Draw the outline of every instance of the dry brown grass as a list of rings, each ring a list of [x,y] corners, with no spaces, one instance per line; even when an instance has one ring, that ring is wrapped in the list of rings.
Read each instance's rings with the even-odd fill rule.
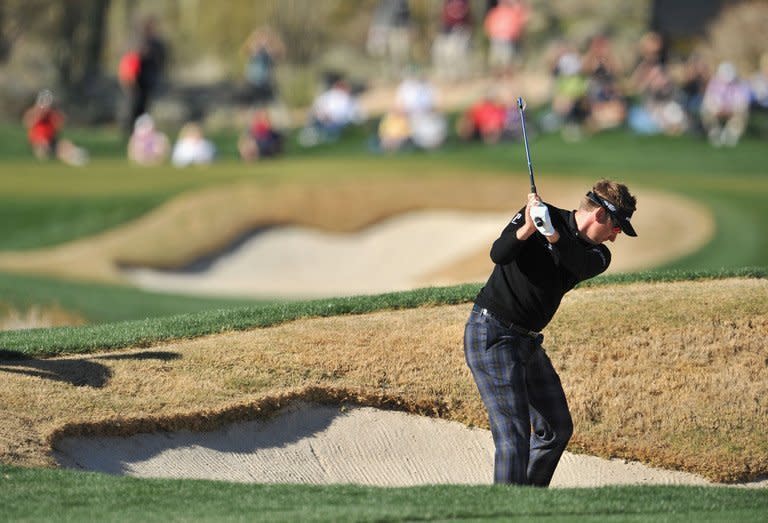
[[[0,253],[0,269],[48,274],[76,279],[115,282],[124,281],[118,264],[143,265],[164,268],[178,268],[202,256],[222,250],[239,237],[262,226],[278,224],[298,224],[331,231],[351,232],[404,212],[426,209],[448,209],[472,211],[509,211],[511,216],[522,204],[527,187],[524,177],[478,175],[472,179],[447,173],[438,178],[412,173],[413,177],[374,179],[364,177],[330,182],[314,180],[276,182],[272,185],[244,182],[182,194],[139,219],[107,232],[55,247],[15,253]],[[701,206],[683,198],[639,187],[632,189],[640,201],[635,224],[640,233],[638,238],[615,244],[612,271],[647,269],[696,250],[710,240],[714,230],[712,214]],[[564,181],[550,176],[539,185],[540,193],[551,202],[574,209],[591,181]],[[478,259],[483,267],[480,274],[487,274],[490,268],[486,252],[480,257],[458,262],[428,278],[430,285],[439,280],[449,283],[462,282],[477,275]],[[678,224],[687,230],[685,237],[673,243],[656,242],[654,231],[674,229]],[[676,208],[675,216],[655,211],[663,208]]]
[[[50,445],[58,436],[78,434],[122,434],[183,427],[207,430],[232,420],[264,416],[292,398],[301,397],[328,402],[352,402],[398,408],[487,427],[486,415],[464,361],[461,346],[463,326],[469,307],[461,305],[297,321],[274,327],[161,344],[150,348],[48,360],[0,361],[0,462],[31,466],[51,466]],[[764,427],[768,414],[768,347],[768,280],[735,280],[642,284],[579,289],[568,295],[556,320],[547,328],[545,344],[568,393],[577,431],[571,449],[601,455],[640,459],[650,464],[695,472],[720,481],[749,479],[768,473],[768,441]]]

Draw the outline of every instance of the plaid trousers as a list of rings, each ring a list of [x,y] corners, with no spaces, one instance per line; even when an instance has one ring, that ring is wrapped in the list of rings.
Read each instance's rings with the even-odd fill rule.
[[[543,336],[531,337],[510,329],[475,304],[465,327],[464,344],[465,357],[488,413],[490,425],[495,446],[494,482],[541,486],[548,486],[563,452],[573,432],[573,424],[560,380],[541,344]]]

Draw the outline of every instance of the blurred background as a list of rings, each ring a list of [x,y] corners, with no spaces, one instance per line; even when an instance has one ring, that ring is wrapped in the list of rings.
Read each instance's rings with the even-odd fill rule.
[[[498,183],[519,183],[521,196],[528,185],[516,97],[524,97],[539,187],[566,202],[598,177],[615,178],[656,197],[637,212],[649,231],[623,255],[632,262],[653,249],[659,256],[649,270],[728,271],[768,267],[768,180],[765,169],[768,105],[768,0],[427,0],[67,0],[1,0],[0,5],[0,317],[23,318],[5,329],[47,324],[30,318],[36,307],[57,324],[116,321],[258,303],[271,297],[218,297],[220,289],[195,297],[137,284],[130,270],[178,271],[183,277],[200,277],[221,258],[286,224],[350,234],[410,211],[436,208],[505,213],[523,200]],[[229,281],[235,293],[246,279],[270,278],[250,260],[242,265],[252,272]],[[473,238],[481,244],[458,261],[487,260],[487,239]],[[394,246],[376,260],[382,266],[419,257],[397,254]],[[269,249],[276,268],[303,257]],[[408,233],[412,244],[457,243],[428,233],[423,241]],[[173,292],[194,292],[186,279]],[[617,261],[630,243],[616,242]]]
[[[618,96],[642,96],[644,88],[630,78],[651,44],[644,41],[654,31],[661,39],[658,57],[684,98],[715,73],[719,64],[727,61],[744,80],[766,72],[768,5],[763,1],[705,0],[694,2],[682,0],[529,0],[518,30],[510,28],[515,47],[513,57],[496,56],[485,19],[498,2],[491,0],[448,1],[438,0],[381,1],[377,0],[233,0],[225,3],[197,0],[74,0],[63,2],[40,0],[4,0],[0,5],[0,121],[17,122],[42,88],[52,89],[72,125],[114,124],[120,116],[119,64],[125,53],[140,46],[149,25],[165,47],[152,102],[153,115],[165,124],[179,127],[188,119],[202,119],[214,127],[232,121],[233,111],[251,104],[248,65],[255,32],[261,31],[274,61],[271,81],[278,101],[288,110],[307,109],[328,79],[341,74],[350,80],[356,92],[372,93],[376,88],[397,83],[408,71],[427,75],[431,81],[459,85],[498,74],[509,64],[509,73],[539,75],[534,95],[539,103],[552,96],[558,56],[570,50],[589,60],[602,60],[618,85]],[[595,73],[595,64],[583,63],[580,72],[588,78]],[[370,102],[374,112],[384,112],[387,104]],[[445,101],[453,105],[468,104],[467,97]],[[573,61],[565,60],[561,66],[572,73]]]

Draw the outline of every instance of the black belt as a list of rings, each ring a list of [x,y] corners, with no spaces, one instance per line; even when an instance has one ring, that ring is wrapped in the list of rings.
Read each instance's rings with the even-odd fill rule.
[[[542,333],[530,330],[510,322],[505,321],[492,314],[488,309],[475,305],[474,308],[477,312],[488,317],[492,318],[506,328],[521,334],[535,339],[539,338],[543,338]]]

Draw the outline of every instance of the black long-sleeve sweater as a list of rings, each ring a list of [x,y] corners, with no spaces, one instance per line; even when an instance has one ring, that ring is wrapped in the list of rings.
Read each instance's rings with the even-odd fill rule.
[[[552,245],[537,231],[524,241],[517,239],[516,231],[525,224],[524,208],[513,218],[492,246],[490,256],[495,266],[486,284],[480,291],[475,300],[476,304],[489,310],[492,315],[507,323],[512,323],[533,331],[541,331],[553,317],[564,295],[579,282],[593,277],[607,270],[611,260],[610,252],[606,246],[592,244],[579,238],[574,212],[548,206],[553,225],[561,237]]]

